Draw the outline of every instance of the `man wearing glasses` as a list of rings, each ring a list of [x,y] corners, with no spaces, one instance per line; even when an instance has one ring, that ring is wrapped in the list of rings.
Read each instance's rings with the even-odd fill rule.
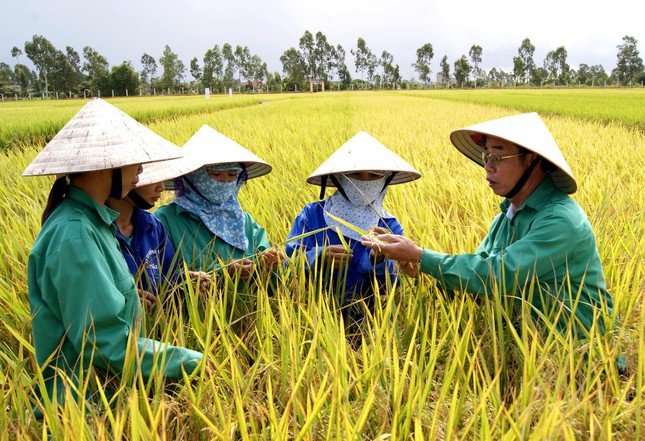
[[[604,315],[611,316],[614,301],[607,289],[593,231],[584,211],[569,195],[577,190],[576,181],[558,146],[540,117],[535,112],[485,122],[454,131],[450,136],[451,142],[462,153],[485,169],[487,183],[494,193],[505,198],[501,205],[501,212],[494,220],[487,235],[474,253],[453,255],[422,248],[403,236],[385,234],[377,236],[381,243],[363,235],[362,243],[399,262],[408,275],[416,276],[421,272],[431,275],[444,290],[464,291],[479,295],[506,295],[530,303],[534,316],[551,318],[562,333],[570,323],[577,335],[582,337],[595,325],[601,332],[605,331]]]

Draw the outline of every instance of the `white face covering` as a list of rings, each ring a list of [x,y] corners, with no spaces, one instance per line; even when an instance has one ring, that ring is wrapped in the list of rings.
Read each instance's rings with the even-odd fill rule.
[[[338,190],[324,201],[324,217],[328,226],[337,226],[340,230],[342,235],[351,239],[360,240],[360,234],[333,219],[329,214],[341,219],[365,231],[370,228],[378,225],[380,218],[394,218],[382,208],[382,204],[388,188],[384,188],[386,177],[370,181],[364,181],[348,178],[343,175],[336,175],[338,181],[347,195],[347,200]]]
[[[367,207],[378,199],[381,193],[383,193],[383,198],[388,190],[383,188],[386,177],[379,179],[368,181],[363,181],[341,176],[339,183],[340,182],[350,202],[357,207]]]

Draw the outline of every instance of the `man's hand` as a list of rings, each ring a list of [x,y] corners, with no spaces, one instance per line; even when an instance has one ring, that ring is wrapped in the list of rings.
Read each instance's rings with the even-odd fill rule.
[[[423,250],[412,241],[404,236],[388,234],[379,234],[375,237],[368,235],[361,236],[361,244],[381,253],[390,259],[402,262],[420,262]]]

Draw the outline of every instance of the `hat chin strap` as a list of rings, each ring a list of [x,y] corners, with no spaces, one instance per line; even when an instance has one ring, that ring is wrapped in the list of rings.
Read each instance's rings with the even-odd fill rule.
[[[122,190],[123,192],[122,185],[122,175],[121,168],[117,168],[112,170],[112,179],[110,192],[109,197],[114,199],[121,200],[123,197]]]
[[[526,183],[535,167],[539,162],[541,158],[538,156],[529,166],[517,182],[511,191],[504,195],[505,198],[510,199],[516,196]]]
[[[153,207],[153,204],[150,204],[135,191],[137,190],[132,190],[128,193],[127,197],[138,207],[142,209],[147,210]]]

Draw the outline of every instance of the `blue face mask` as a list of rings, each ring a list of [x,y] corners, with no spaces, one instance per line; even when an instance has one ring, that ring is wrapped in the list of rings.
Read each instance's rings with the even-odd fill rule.
[[[173,202],[199,217],[208,230],[226,243],[244,251],[248,248],[248,240],[245,235],[245,216],[237,198],[238,192],[244,182],[238,179],[228,182],[215,181],[209,177],[205,166],[183,177],[191,184],[186,186],[185,194],[177,198]],[[242,170],[238,165],[221,164],[217,166],[224,170],[229,170],[233,169]]]

